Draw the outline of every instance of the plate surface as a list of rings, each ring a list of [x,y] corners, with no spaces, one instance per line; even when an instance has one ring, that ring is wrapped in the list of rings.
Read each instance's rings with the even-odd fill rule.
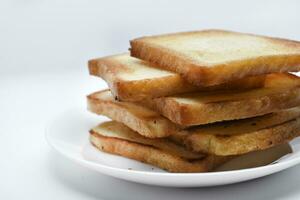
[[[46,129],[46,137],[49,144],[59,153],[83,166],[107,175],[122,179],[139,183],[162,186],[177,187],[196,187],[213,186],[229,184],[240,182],[257,178],[278,172],[300,163],[300,138],[294,140],[290,143],[294,152],[280,159],[276,163],[261,167],[241,170],[222,172],[196,173],[169,173],[152,166],[129,159],[101,152],[91,145],[88,140],[88,131],[94,126],[101,122],[108,120],[107,118],[92,114],[83,108],[75,108],[66,111],[58,116],[50,122]]]

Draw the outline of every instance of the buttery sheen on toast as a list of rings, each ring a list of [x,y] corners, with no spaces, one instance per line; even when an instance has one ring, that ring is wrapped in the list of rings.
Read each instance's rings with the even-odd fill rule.
[[[205,30],[201,31],[186,32],[138,38],[131,41],[131,55],[149,62],[161,68],[181,74],[190,83],[200,86],[208,86],[215,85],[245,77],[277,72],[291,72],[300,70],[300,42],[289,40],[228,31],[220,30]]]
[[[128,54],[122,54],[90,60],[88,64],[90,75],[98,76],[106,81],[112,93],[117,99],[125,101],[138,101],[144,99],[167,96],[177,94],[198,91],[212,91],[217,90],[240,89],[245,89],[262,87],[264,82],[264,75],[246,78],[210,87],[197,87],[188,83],[178,74],[151,66],[149,63],[132,57]]]
[[[214,170],[221,171],[240,169],[252,167],[256,167],[268,164],[291,152],[291,149],[288,144],[279,145],[263,151],[253,152],[240,156],[219,156],[198,154],[199,156],[186,157],[189,153],[182,154],[182,151],[173,150],[168,148],[169,141],[165,142],[161,142],[161,139],[155,139],[143,138],[143,136],[137,136],[137,134],[121,123],[112,121],[110,122],[105,122],[92,129],[90,132],[90,140],[92,144],[100,150],[106,152],[127,157],[133,159],[156,166],[171,172],[206,172]],[[180,149],[184,148],[182,146],[173,144]],[[189,152],[193,155],[197,155],[195,152]],[[183,151],[187,152],[189,151],[185,150]]]

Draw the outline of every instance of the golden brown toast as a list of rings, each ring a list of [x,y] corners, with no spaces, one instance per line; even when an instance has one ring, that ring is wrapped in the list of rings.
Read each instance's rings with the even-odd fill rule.
[[[278,111],[279,110],[294,107],[300,105],[300,78],[291,74],[278,74],[274,73],[266,76],[264,87],[250,90],[239,91],[233,90],[229,91],[200,92],[184,94],[174,96],[157,98],[150,100],[143,100],[143,105],[157,111],[174,123],[185,126],[199,125],[226,120],[230,120],[247,118],[265,114]]]
[[[98,114],[104,115],[116,121],[123,123],[132,129],[138,132],[142,135],[150,138],[165,137],[172,134],[178,130],[177,125],[176,125],[165,118],[158,113],[138,104],[131,102],[122,102],[115,100],[109,90],[105,90],[91,94],[87,97],[88,109],[92,112]]]
[[[131,41],[131,55],[138,58],[148,61],[161,68],[181,74],[190,83],[200,86],[208,86],[215,85],[241,78],[251,76],[262,74],[278,72],[286,72],[299,71],[300,67],[300,42],[289,40],[241,33],[221,30],[205,30],[199,31],[170,34],[139,38]]]
[[[227,161],[227,157],[208,156],[202,159],[197,160],[193,162],[163,151],[153,147],[140,144],[121,139],[101,136],[102,135],[92,133],[90,136],[90,140],[92,144],[100,150],[109,153],[119,155],[146,163],[153,165],[170,172],[183,172],[187,173],[196,172],[205,172],[213,170],[217,166]]]
[[[146,139],[142,140],[139,138],[133,136],[139,135],[122,124],[114,121],[110,122],[105,122],[90,131],[90,140],[93,145],[102,151],[123,156],[140,161],[157,166],[171,172],[203,172],[210,171],[231,158],[232,157],[208,156],[203,157],[203,154],[198,154],[199,158],[195,157],[193,158],[187,158],[185,152],[184,155],[179,151],[173,150],[166,146],[165,145],[169,142],[162,142],[162,139]],[[183,148],[178,145],[174,144],[179,148]],[[196,153],[191,152],[191,154],[196,155]],[[158,140],[158,145],[155,141]]]
[[[262,149],[265,149],[275,145],[283,143],[292,139],[300,134],[298,120],[294,120],[300,117],[300,108],[297,107],[253,118],[240,120],[228,121],[193,127],[184,130],[156,113],[140,105],[128,102],[119,102],[114,100],[108,90],[93,94],[88,97],[89,110],[95,113],[106,115],[112,119],[123,123],[143,136],[152,138],[159,137],[165,137],[170,135],[169,139],[179,144],[185,143],[189,148],[195,151],[219,155],[236,155]],[[209,145],[214,143],[214,147]]]
[[[165,143],[160,143],[161,139],[152,139],[154,141],[149,142],[131,137],[137,135],[136,133],[120,123],[112,121],[113,122],[106,122],[99,125],[90,132],[90,140],[92,144],[100,150],[106,152],[119,155],[154,165],[171,172],[204,172],[211,171],[215,169],[218,171],[240,169],[265,165],[271,163],[286,154],[291,152],[290,147],[286,144],[281,145],[271,148],[266,151],[262,151],[254,152],[240,156],[216,156],[210,155],[203,157],[201,153],[199,158],[189,158],[181,155],[181,151],[177,152],[169,149],[169,147],[164,147]],[[155,140],[159,140],[160,145],[156,144]]]
[[[101,135],[107,137],[123,139],[129,141],[155,147],[165,151],[171,154],[187,159],[199,159],[205,157],[205,155],[200,153],[196,153],[191,151],[186,150],[182,144],[175,143],[171,140],[167,138],[156,138],[154,139],[145,137],[132,130],[123,124],[115,121],[109,121],[100,124],[90,130],[90,134],[97,133],[101,133]]]
[[[185,132],[179,133],[172,139],[180,143],[184,142],[189,149],[198,152],[223,156],[232,155],[237,155],[259,150],[267,149],[273,146],[287,142],[300,135],[300,108],[298,107],[254,118],[223,122],[196,127]]]
[[[195,91],[211,91],[216,90],[239,89],[245,89],[262,87],[264,83],[264,75],[251,77],[242,79],[219,85],[208,87],[197,87],[188,83],[178,74],[154,67],[146,62],[129,56],[129,54],[119,54],[121,55],[110,56],[102,58],[90,60],[89,63],[89,71],[91,75],[99,76],[105,80],[114,96],[119,100],[128,101],[137,101],[148,98],[160,97]]]

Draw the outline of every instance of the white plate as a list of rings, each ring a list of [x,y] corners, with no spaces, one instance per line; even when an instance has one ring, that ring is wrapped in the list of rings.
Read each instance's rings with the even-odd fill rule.
[[[126,180],[141,183],[160,186],[181,187],[198,187],[222,185],[240,182],[257,178],[278,172],[300,163],[300,139],[294,140],[291,144],[294,152],[282,158],[274,164],[261,167],[241,170],[222,172],[198,173],[169,173],[152,166],[129,159],[101,152],[88,143],[88,133],[89,129],[101,122],[107,120],[107,118],[94,115],[83,109],[78,108],[69,110],[58,116],[47,126],[46,133],[46,137],[50,145],[57,151],[66,157],[74,161],[83,166],[107,175]]]

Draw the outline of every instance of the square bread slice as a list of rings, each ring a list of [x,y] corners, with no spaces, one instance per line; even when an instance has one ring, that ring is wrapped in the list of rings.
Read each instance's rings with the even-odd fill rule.
[[[240,156],[221,156],[207,155],[203,157],[203,154],[199,154],[199,157],[190,156],[186,157],[186,153],[182,154],[181,151],[169,149],[169,141],[162,142],[162,139],[154,139],[144,138],[122,124],[117,122],[112,121],[110,122],[105,122],[92,129],[90,132],[90,141],[95,147],[102,151],[122,156],[133,159],[156,166],[171,172],[204,172],[211,171],[215,169],[218,171],[223,171],[262,166],[270,163],[291,152],[291,147],[287,144],[279,145],[264,151],[253,152]],[[174,145],[175,149],[182,149],[183,147]],[[191,155],[195,155],[196,153],[190,151]]]
[[[176,143],[168,138],[154,138],[156,139],[144,137],[123,124],[119,122],[113,121],[110,121],[102,123],[101,124],[91,129],[90,134],[101,133],[102,136],[122,139],[133,142],[139,143],[145,145],[152,146],[156,148],[160,149],[174,155],[187,159],[198,159],[202,158],[206,156],[205,154],[198,153],[187,150],[183,145],[183,142],[182,144]]]
[[[240,91],[233,90],[208,92],[200,92],[157,98],[150,100],[144,100],[140,103],[150,108],[157,111],[170,120],[175,123],[184,126],[201,125],[220,121],[240,119],[252,117],[278,111],[279,110],[294,107],[300,105],[300,78],[292,74],[274,73],[266,76],[264,87],[250,90]]]
[[[245,89],[262,87],[264,83],[264,75],[246,78],[210,87],[197,87],[186,82],[179,74],[154,67],[148,63],[139,59],[134,58],[125,53],[126,54],[115,55],[97,59],[90,60],[88,64],[90,75],[98,76],[106,81],[112,93],[117,99],[125,101],[138,101],[143,99],[167,96],[171,95],[196,91],[207,91],[233,89]]]
[[[291,72],[300,70],[300,42],[289,40],[241,33],[221,30],[205,30],[201,31],[186,32],[138,38],[131,41],[131,55],[138,58],[148,61],[161,68],[181,74],[190,83],[200,86],[208,86],[215,85],[241,78],[248,76],[278,72]]]
[[[135,131],[139,132],[142,136],[153,138],[161,137],[165,137],[173,134],[178,131],[178,125],[173,123],[169,120],[162,116],[157,112],[133,102],[123,102],[115,100],[110,91],[108,90],[104,90],[102,91],[93,93],[87,96],[88,109],[92,112],[97,114],[104,115],[116,121],[121,122]]]
[[[187,131],[183,131],[175,135],[172,141],[176,141],[180,143],[185,143],[186,147],[194,151],[208,154],[212,154],[221,156],[236,155],[242,154],[254,151],[266,149],[289,141],[300,135],[300,108],[298,107],[254,118],[222,122],[196,127]]]

